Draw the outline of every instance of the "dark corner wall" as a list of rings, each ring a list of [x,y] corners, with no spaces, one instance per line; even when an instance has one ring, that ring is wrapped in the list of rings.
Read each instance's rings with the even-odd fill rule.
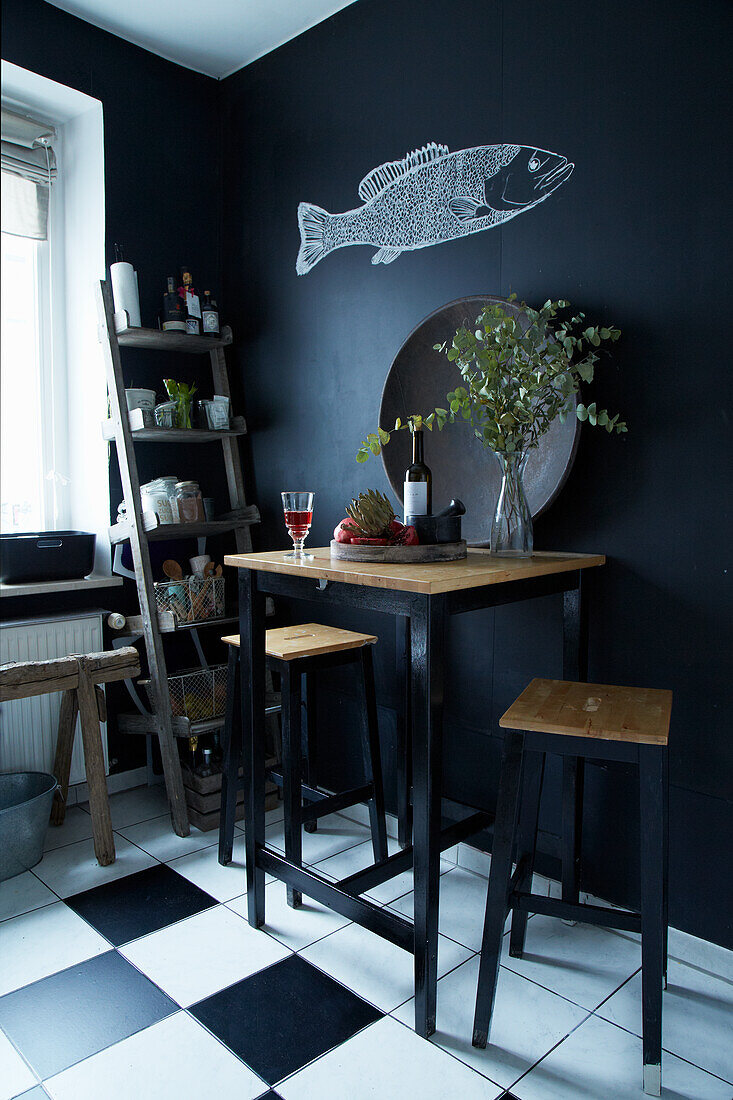
[[[727,0],[707,0],[693,10],[682,0],[608,0],[604,3],[488,0],[363,0],[221,83],[197,76],[35,0],[4,0],[3,58],[100,98],[104,104],[108,262],[118,239],[139,270],[144,324],[155,316],[164,275],[189,262],[199,283],[222,291],[222,312],[235,331],[234,384],[248,418],[253,499],[263,512],[258,547],[285,545],[278,493],[307,481],[318,493],[312,543],[324,544],[350,496],[369,486],[389,489],[380,462],[356,466],[354,450],[376,421],[384,377],[403,339],[424,316],[447,301],[469,294],[515,292],[532,303],[565,296],[595,320],[618,324],[624,335],[594,389],[594,397],[629,420],[626,438],[584,430],[574,470],[558,499],[536,525],[537,548],[604,551],[610,563],[591,577],[591,680],[674,688],[671,776],[671,924],[733,947],[733,739],[730,735],[732,624],[730,544],[731,411],[725,290],[729,283],[731,133],[729,55],[732,10]],[[432,140],[457,149],[503,141],[561,151],[577,164],[573,177],[544,204],[495,230],[402,256],[389,266],[371,266],[371,249],[338,250],[304,277],[296,277],[297,204],[305,199],[334,212],[356,207],[358,183],[368,171]],[[498,716],[532,675],[561,675],[561,607],[552,599],[463,617],[450,631],[444,790],[454,799],[492,807],[496,785]],[[589,767],[585,828],[586,888],[622,903],[636,899],[638,834],[634,776],[621,767]],[[368,626],[380,635],[377,674],[386,769],[391,778],[395,735],[394,625],[375,615]],[[332,683],[326,735],[327,776],[338,780],[355,713],[349,683]],[[545,847],[552,853],[558,833],[557,772],[551,768],[542,815]],[[137,384],[159,384],[165,367],[140,356],[127,362]],[[3,615],[54,610],[47,605],[10,609],[3,600]],[[341,625],[368,625],[351,610],[338,615]],[[291,613],[326,616],[309,606]]]
[[[336,16],[223,82],[225,299],[238,339],[239,378],[244,386],[263,547],[287,543],[278,510],[280,490],[306,483],[317,491],[313,545],[325,544],[349,497],[367,486],[389,489],[379,460],[357,467],[353,455],[365,432],[375,426],[384,377],[403,339],[424,316],[447,301],[472,293],[517,293],[531,303],[566,296],[592,319],[616,323],[624,332],[594,390],[594,397],[629,420],[626,438],[584,430],[574,471],[558,499],[536,525],[538,548],[604,551],[610,563],[591,578],[591,680],[673,688],[671,923],[733,947],[733,739],[730,731],[732,627],[730,548],[731,392],[725,290],[729,286],[730,192],[730,4],[616,0],[604,3],[488,0],[360,0]],[[576,163],[575,174],[548,201],[497,230],[403,255],[389,266],[371,266],[371,248],[343,248],[303,277],[296,276],[297,204],[304,199],[337,213],[358,206],[357,184],[368,171],[432,140],[456,149],[506,141],[562,152]],[[552,597],[541,603],[466,616],[451,633],[445,746],[446,794],[491,806],[496,784],[497,717],[532,675],[560,676],[560,607]],[[621,767],[589,767],[585,851],[588,888],[622,903],[637,894],[637,820],[634,776]],[[370,625],[380,636],[377,680],[388,769],[394,741],[393,625],[377,616]],[[350,707],[334,696],[329,733],[334,762],[339,758]],[[557,774],[553,772],[542,811],[548,846],[558,831]],[[341,612],[344,626],[364,620]]]

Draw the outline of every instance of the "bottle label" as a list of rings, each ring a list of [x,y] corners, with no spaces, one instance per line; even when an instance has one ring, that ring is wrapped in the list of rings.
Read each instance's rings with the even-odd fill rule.
[[[405,481],[404,486],[404,510],[405,516],[412,515],[428,515],[428,486],[426,482],[411,482]]]
[[[219,329],[218,318],[218,312],[211,310],[203,309],[203,329],[204,333],[218,333]]]

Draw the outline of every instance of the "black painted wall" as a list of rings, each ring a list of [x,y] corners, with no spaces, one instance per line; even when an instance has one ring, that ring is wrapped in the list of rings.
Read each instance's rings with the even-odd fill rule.
[[[730,372],[725,300],[729,277],[730,193],[729,4],[618,0],[605,3],[486,0],[364,0],[223,82],[225,288],[239,342],[239,380],[245,388],[258,503],[264,515],[261,546],[287,545],[279,511],[279,490],[308,482],[317,492],[313,543],[324,544],[350,495],[367,486],[388,487],[379,461],[359,468],[353,457],[360,439],[375,424],[384,376],[403,339],[421,318],[448,300],[472,293],[517,293],[536,305],[549,296],[567,297],[595,320],[619,324],[624,335],[593,394],[626,417],[631,429],[624,439],[584,430],[575,468],[559,499],[535,527],[538,548],[605,551],[610,564],[591,578],[591,680],[673,687],[671,922],[676,926],[733,947],[731,669]],[[507,140],[563,152],[578,165],[572,179],[545,203],[498,230],[401,256],[391,266],[372,267],[366,247],[337,251],[304,277],[296,277],[297,203],[306,199],[335,212],[357,206],[357,183],[371,168],[430,141],[445,142],[453,149]],[[446,793],[491,806],[496,781],[496,718],[531,676],[561,674],[559,602],[549,598],[539,604],[468,616],[450,632],[448,717],[445,741]],[[586,826],[587,887],[622,903],[636,897],[636,808],[633,775],[618,767],[590,767]],[[370,625],[381,635],[378,669],[382,731],[389,762],[394,740],[393,632],[391,622],[376,615]],[[348,695],[334,696],[330,734],[334,776],[354,711]],[[552,772],[543,807],[543,829],[557,834],[557,773]],[[355,613],[344,613],[341,624],[364,623]]]
[[[40,0],[5,0],[2,6],[2,57],[6,60],[99,99],[103,103],[105,156],[106,242],[107,263],[114,261],[114,243],[119,241],[138,270],[143,324],[154,324],[167,277],[185,262],[190,265],[199,285],[219,289],[221,285],[219,85],[96,28]],[[2,599],[2,618],[19,618],[39,614],[57,614],[92,607],[135,609],[135,586],[127,582],[124,590],[114,588],[81,596],[65,594],[24,599]],[[217,495],[227,488],[215,469],[192,469],[185,448],[166,449],[155,447],[139,453],[141,480],[166,472],[207,477],[206,485]],[[124,353],[128,384],[147,385],[162,391],[162,379],[171,373],[171,357],[131,351]],[[110,750],[120,771],[144,762],[144,743],[138,738],[116,738],[111,730]],[[114,515],[122,495],[114,455],[110,466],[111,506]],[[194,377],[209,366],[187,356],[178,369]],[[197,552],[188,545],[180,557]],[[188,653],[187,664],[195,663],[195,655]]]

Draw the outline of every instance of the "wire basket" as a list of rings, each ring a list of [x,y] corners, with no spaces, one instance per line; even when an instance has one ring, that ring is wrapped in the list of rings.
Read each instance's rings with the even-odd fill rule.
[[[223,618],[225,614],[225,577],[203,577],[194,575],[180,580],[171,580],[154,583],[156,604],[158,612],[170,612],[178,622],[195,622]]]
[[[167,677],[171,704],[171,712],[174,717],[185,717],[192,721],[201,721],[224,716],[226,700],[227,665],[214,665],[207,669],[201,669]]]

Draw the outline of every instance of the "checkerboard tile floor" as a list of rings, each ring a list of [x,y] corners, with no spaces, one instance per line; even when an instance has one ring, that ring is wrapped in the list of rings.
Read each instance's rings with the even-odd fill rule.
[[[216,834],[194,831],[184,840],[171,832],[162,790],[143,788],[111,798],[118,857],[113,867],[99,868],[92,853],[90,818],[84,807],[72,807],[62,828],[50,831],[43,861],[32,871],[0,885],[0,1100],[199,1100],[203,1096],[292,1100],[418,1097],[472,1100],[619,1100],[642,1097],[638,941],[634,936],[531,917],[524,960],[503,958],[491,1045],[481,1052],[470,1041],[486,878],[457,864],[455,850],[442,861],[437,1032],[429,1042],[414,1035],[411,957],[306,898],[302,910],[289,910],[282,883],[267,882],[266,929],[255,931],[247,924],[242,832],[238,832],[233,865],[223,869],[217,862]],[[733,967],[730,954],[714,948],[710,958],[672,961],[665,1003],[664,1097],[728,1100],[733,1096]],[[371,861],[366,826],[335,814],[305,838],[304,857],[334,880]],[[412,914],[410,874],[375,889],[372,899],[401,913]],[[267,815],[269,843],[282,847],[281,810]]]

